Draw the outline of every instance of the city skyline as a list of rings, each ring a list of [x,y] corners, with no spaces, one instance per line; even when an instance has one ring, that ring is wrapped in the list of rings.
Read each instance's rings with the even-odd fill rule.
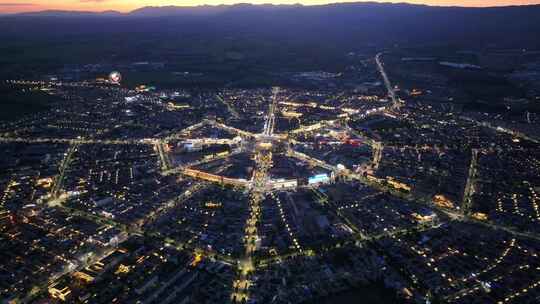
[[[288,5],[296,4],[309,5],[322,5],[332,3],[359,2],[371,2],[369,1],[340,1],[318,0],[306,0],[302,1],[290,0],[279,0],[275,1],[259,0],[244,1],[230,0],[199,0],[177,1],[145,0],[128,1],[126,0],[60,0],[53,3],[49,1],[39,0],[30,1],[24,0],[12,0],[10,1],[0,2],[0,13],[4,14],[50,10],[96,11],[95,12],[112,10],[122,12],[129,12],[136,9],[147,6],[190,6],[213,5],[229,5],[238,3]],[[403,2],[413,4],[422,4],[434,6],[452,6],[475,7],[510,6],[511,5],[531,5],[540,4],[540,1],[510,0],[493,0],[489,1],[473,0],[410,0],[408,1],[374,1],[382,3],[398,3]]]

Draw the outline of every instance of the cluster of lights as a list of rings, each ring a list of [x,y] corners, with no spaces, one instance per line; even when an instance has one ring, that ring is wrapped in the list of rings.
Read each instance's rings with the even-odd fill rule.
[[[503,212],[504,212],[502,200],[503,199],[499,196],[497,199],[497,205],[496,209],[497,211],[502,213]]]
[[[526,216],[520,211],[519,204],[519,198],[518,194],[514,194],[516,193],[512,194],[512,201],[514,209],[513,213],[523,217]]]
[[[500,303],[506,303],[512,300],[517,297],[525,294],[531,290],[537,288],[540,284],[540,280],[536,281],[537,282],[532,283],[526,287],[506,297],[505,297],[504,301],[497,302]]]
[[[0,202],[1,202],[1,206],[3,207],[6,201],[9,197],[11,192],[11,189],[15,186],[19,184],[13,179],[8,183],[8,185],[5,189],[1,199]]]
[[[536,192],[531,185],[530,187],[529,185],[529,190],[531,194],[531,197],[530,195],[532,205],[535,212],[536,218],[536,220],[540,221],[540,212],[538,204],[540,201],[540,200],[537,193]]]
[[[281,218],[285,226],[290,237],[293,241],[295,248],[301,252],[303,251],[298,241],[294,236],[286,219],[282,206],[280,199],[276,197],[274,197],[277,203]]]
[[[511,250],[516,244],[516,240],[514,237],[512,240],[511,238],[509,245],[504,250],[500,256],[489,266],[483,270],[478,273],[478,275],[483,274],[493,269],[499,265],[501,263]],[[473,277],[468,277],[470,278],[463,279],[463,281],[466,281],[471,279]]]

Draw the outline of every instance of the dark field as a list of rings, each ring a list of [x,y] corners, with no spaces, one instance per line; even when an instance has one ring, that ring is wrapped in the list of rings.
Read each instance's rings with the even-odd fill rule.
[[[395,293],[384,288],[384,287],[377,285],[370,285],[356,288],[352,290],[337,294],[327,298],[319,299],[315,302],[309,302],[309,304],[332,304],[336,303],[343,304],[396,304],[401,303],[394,296]]]
[[[56,102],[57,98],[40,91],[26,91],[24,92],[19,89],[12,88],[0,85],[0,96],[3,96],[0,100],[0,107],[2,107],[2,111],[0,111],[0,121],[14,120],[22,116],[47,110],[50,106],[50,104]]]

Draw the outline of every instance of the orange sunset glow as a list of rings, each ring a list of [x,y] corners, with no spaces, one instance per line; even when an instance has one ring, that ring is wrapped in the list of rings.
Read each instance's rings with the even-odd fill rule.
[[[296,0],[279,0],[275,1],[261,0],[242,1],[232,0],[193,0],[179,1],[125,0],[54,0],[50,1],[40,0],[7,0],[0,3],[0,13],[11,13],[46,10],[66,10],[89,11],[95,11],[114,10],[122,12],[128,12],[134,9],[146,6],[165,6],[169,5],[184,6],[193,6],[206,4],[211,5],[242,3],[246,2],[256,4],[268,3],[277,4],[291,4],[300,3],[304,5],[317,5],[338,2],[358,2],[356,1],[339,1],[317,0],[304,0],[300,1]],[[409,0],[404,2],[419,4],[435,5],[444,6],[460,6],[479,7],[494,6],[517,5],[540,4],[540,0],[533,1],[519,0]],[[381,2],[401,2],[399,1],[378,1]]]

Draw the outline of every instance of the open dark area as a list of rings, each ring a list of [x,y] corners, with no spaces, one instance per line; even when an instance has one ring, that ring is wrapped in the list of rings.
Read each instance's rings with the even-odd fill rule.
[[[21,87],[17,88],[7,86],[4,84],[0,84],[0,106],[2,110],[0,113],[0,120],[4,121],[17,119],[25,115],[37,113],[48,110],[59,101],[57,97],[52,96],[42,91],[32,91],[26,88]]]

